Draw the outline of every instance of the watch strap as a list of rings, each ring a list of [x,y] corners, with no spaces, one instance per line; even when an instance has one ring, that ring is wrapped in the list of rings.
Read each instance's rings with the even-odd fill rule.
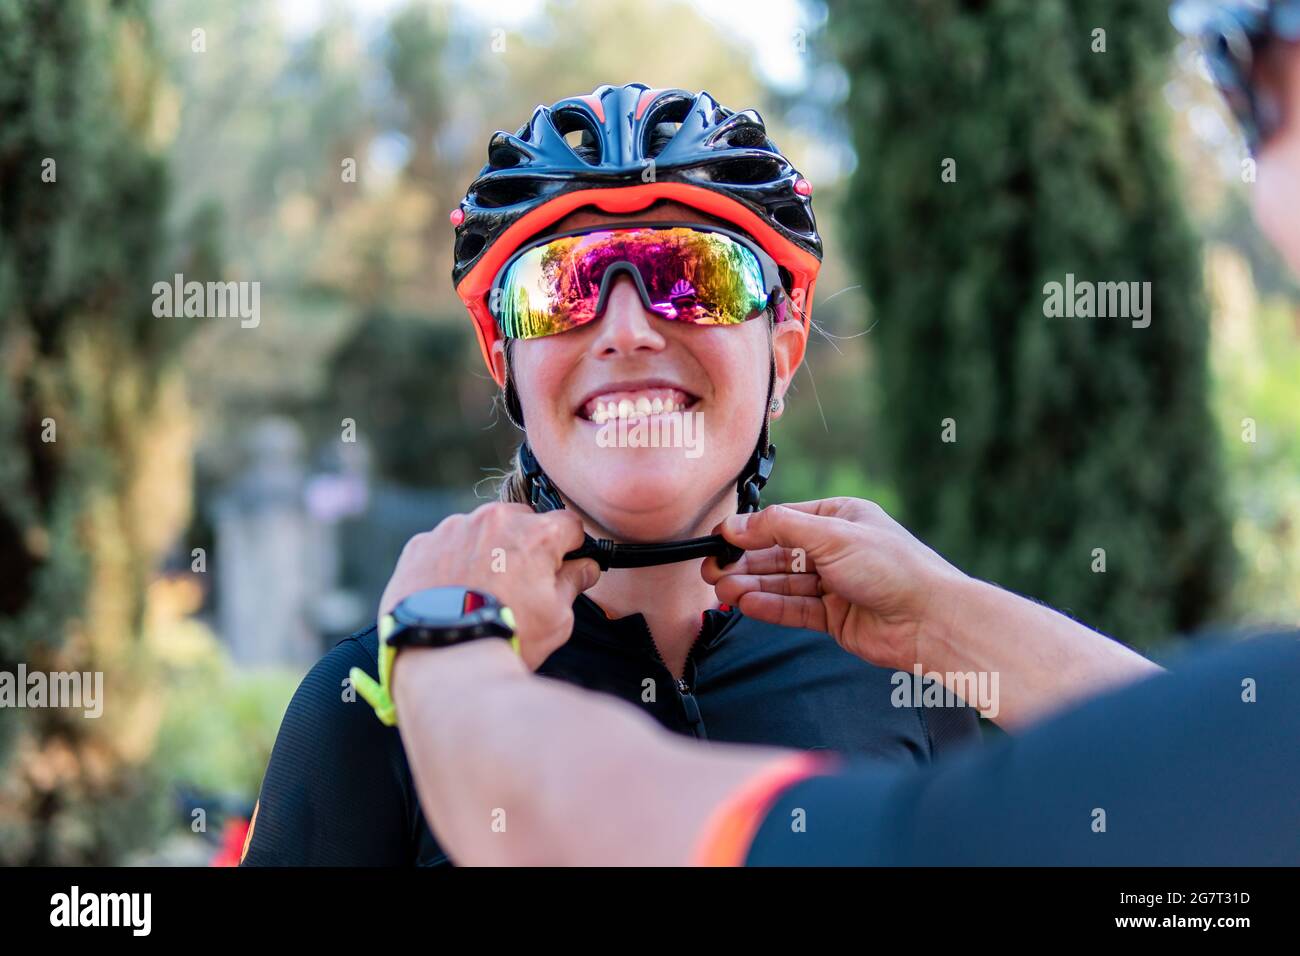
[[[397,653],[402,648],[389,643],[389,639],[400,625],[393,614],[389,613],[381,617],[377,625],[378,647],[378,682],[359,667],[350,668],[349,676],[356,691],[371,706],[379,720],[387,726],[395,726],[397,722],[395,703],[391,694],[391,678],[393,666]],[[501,606],[498,613],[504,623],[513,631],[515,627],[514,615],[509,607]],[[518,634],[513,634],[507,641],[516,655],[521,655]]]
[[[378,683],[359,667],[351,668],[349,674],[354,688],[372,708],[381,722],[387,726],[395,726],[397,722],[395,704],[391,695],[391,677],[393,664],[398,649],[387,642],[398,624],[391,614],[386,614],[378,621]]]

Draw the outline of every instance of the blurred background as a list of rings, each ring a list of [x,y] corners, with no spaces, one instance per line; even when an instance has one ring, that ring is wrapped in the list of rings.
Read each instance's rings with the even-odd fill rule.
[[[1148,653],[1167,654],[1224,625],[1296,624],[1300,604],[1300,297],[1248,217],[1248,157],[1191,49],[1172,34],[1164,4],[1150,0],[550,0],[427,2],[400,0],[0,0],[0,670],[102,670],[107,705],[97,721],[73,711],[0,709],[0,863],[234,862],[282,712],[305,669],[339,638],[368,622],[403,541],[486,496],[519,435],[501,413],[450,280],[450,212],[483,162],[490,133],[523,125],[534,107],[611,82],[707,90],[730,108],[758,107],[779,145],[812,182],[827,254],[813,317],[818,328],[774,439],[781,452],[768,502],[847,494],[873,498],[965,570],[1047,602]],[[1152,323],[1043,317],[1043,284],[1078,279],[1152,282]],[[153,316],[153,283],[184,279],[260,282],[261,322]],[[954,419],[957,441],[941,441],[944,419]]]

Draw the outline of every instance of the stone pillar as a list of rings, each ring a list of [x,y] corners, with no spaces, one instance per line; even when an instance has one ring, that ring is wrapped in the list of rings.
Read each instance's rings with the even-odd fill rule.
[[[214,511],[218,628],[238,664],[245,666],[307,666],[320,656],[311,616],[311,596],[318,586],[314,579],[319,572],[311,558],[316,541],[304,503],[303,439],[295,423],[284,419],[268,418],[256,424],[247,437],[247,465],[232,486],[217,500]]]

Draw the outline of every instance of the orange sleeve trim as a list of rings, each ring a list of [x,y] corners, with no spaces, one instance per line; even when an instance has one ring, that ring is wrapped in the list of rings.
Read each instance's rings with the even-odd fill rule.
[[[779,759],[769,764],[745,782],[714,810],[698,838],[691,862],[696,866],[743,866],[750,847],[765,817],[782,793],[791,786],[809,777],[828,772],[836,762],[831,755],[803,752]]]
[[[251,817],[242,847],[241,853],[239,859],[239,863],[242,864],[248,852],[256,823],[257,816],[260,809],[260,798],[255,804],[254,810]]]

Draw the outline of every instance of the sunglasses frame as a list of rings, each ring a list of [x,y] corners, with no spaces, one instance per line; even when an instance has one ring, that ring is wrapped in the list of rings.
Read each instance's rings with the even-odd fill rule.
[[[503,278],[513,265],[526,254],[555,240],[604,232],[614,233],[648,229],[661,230],[684,228],[695,232],[716,233],[723,235],[750,251],[759,263],[768,300],[761,310],[734,325],[750,321],[769,309],[773,309],[777,322],[785,317],[785,289],[779,266],[769,254],[746,236],[726,228],[696,222],[655,220],[614,224],[596,224],[549,235],[522,245],[506,260],[498,271],[490,288],[488,310],[500,329],[501,319],[491,302],[504,288]],[[557,335],[593,324],[603,317],[615,276],[620,273],[630,274],[637,288],[644,308],[665,321],[678,321],[661,316],[653,307],[645,282],[635,264],[627,260],[619,260],[609,264],[602,275],[596,307],[591,320],[553,334]]]

